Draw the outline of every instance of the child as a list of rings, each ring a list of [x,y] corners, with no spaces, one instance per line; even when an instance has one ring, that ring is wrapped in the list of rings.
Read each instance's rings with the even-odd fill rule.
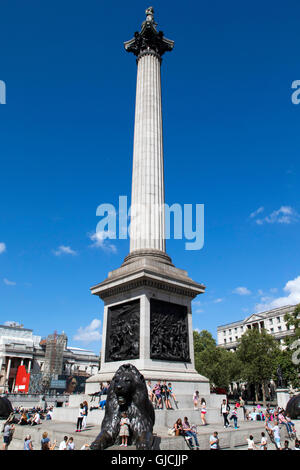
[[[234,422],[234,426],[236,430],[237,428],[237,422],[238,418],[237,413],[237,407],[235,406],[232,412],[232,414],[230,418],[231,421],[233,418]]]
[[[195,391],[193,395],[193,398],[194,410],[198,410],[200,397],[199,396],[199,391]]]
[[[261,434],[262,438],[261,436],[260,450],[267,450],[267,440],[265,436],[265,434],[263,431]]]
[[[122,437],[122,441],[121,446],[127,447],[127,442],[129,434],[129,428],[130,422],[127,416],[127,413],[123,411],[122,416],[120,423],[120,434],[118,434]]]

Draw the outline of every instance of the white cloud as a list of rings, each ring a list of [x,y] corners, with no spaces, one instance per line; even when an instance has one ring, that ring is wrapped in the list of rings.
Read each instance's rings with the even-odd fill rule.
[[[300,303],[300,275],[294,279],[289,281],[288,281],[283,289],[288,295],[280,297],[270,300],[269,298],[267,302],[265,298],[261,299],[262,303],[256,304],[255,309],[257,311],[263,311],[271,309],[285,306],[290,305],[295,305]]]
[[[4,278],[3,280],[4,284],[8,285],[9,286],[15,286],[16,284],[16,282],[8,280],[9,279]]]
[[[250,214],[250,218],[254,218],[255,217],[259,214],[264,211],[264,207],[259,207],[258,209]]]
[[[233,293],[240,295],[250,295],[251,293],[251,292],[248,288],[244,287],[238,287],[233,290]]]
[[[199,314],[204,312],[204,310],[199,308],[196,308],[194,311],[195,314]]]
[[[4,253],[6,250],[6,244],[4,242],[0,242],[0,254]]]
[[[89,237],[93,243],[90,246],[93,248],[99,248],[105,251],[116,253],[117,249],[115,245],[111,243],[110,243],[106,240],[110,238],[116,239],[115,234],[112,233],[108,231],[98,231],[92,234],[89,234]]]
[[[53,250],[53,253],[56,255],[54,256],[59,256],[63,254],[76,255],[77,255],[77,252],[72,249],[68,246],[60,245],[57,250]]]
[[[213,303],[221,303],[223,300],[223,298],[218,298],[214,300],[213,299]]]
[[[273,224],[277,223],[278,224],[290,224],[298,221],[300,217],[296,210],[289,206],[282,206],[277,210],[273,211],[270,215],[262,219],[256,219],[256,224],[261,225],[265,223]]]
[[[91,323],[88,326],[79,328],[73,338],[73,340],[78,341],[84,342],[85,343],[89,343],[102,340],[101,339],[100,329],[101,325],[101,321],[97,319],[93,319]]]

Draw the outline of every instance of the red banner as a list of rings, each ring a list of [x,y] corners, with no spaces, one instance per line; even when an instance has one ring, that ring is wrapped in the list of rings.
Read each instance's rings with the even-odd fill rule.
[[[15,384],[15,392],[24,393],[28,393],[29,384],[30,378],[30,373],[27,373],[24,365],[18,367],[16,379]]]

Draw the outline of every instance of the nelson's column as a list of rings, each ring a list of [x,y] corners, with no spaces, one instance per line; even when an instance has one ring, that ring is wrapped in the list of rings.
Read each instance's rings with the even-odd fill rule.
[[[161,65],[163,53],[173,50],[174,42],[164,37],[162,31],[157,31],[153,16],[154,12],[151,6],[146,11],[146,20],[142,23],[141,31],[134,34],[134,38],[124,43],[125,50],[136,55],[137,73],[133,158],[130,242],[130,251],[120,268],[110,272],[107,279],[91,288],[92,294],[99,296],[104,302],[104,315],[100,373],[87,380],[86,393],[92,393],[99,390],[99,382],[110,380],[120,365],[129,362],[135,365],[148,381],[165,380],[172,382],[179,404],[183,404],[187,400],[192,403],[191,394],[198,389],[201,396],[208,397],[210,392],[208,379],[198,374],[194,366],[194,358],[191,301],[199,294],[204,293],[205,286],[190,279],[186,271],[176,268],[166,252],[165,242],[163,140],[162,129],[161,84]]]

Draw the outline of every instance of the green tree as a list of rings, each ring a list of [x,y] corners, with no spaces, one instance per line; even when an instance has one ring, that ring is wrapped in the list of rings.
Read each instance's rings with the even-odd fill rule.
[[[266,405],[266,383],[275,375],[278,365],[278,360],[280,353],[279,345],[275,338],[264,330],[260,331],[256,329],[250,329],[240,338],[237,350],[237,357],[242,365],[241,370],[241,379],[247,383],[255,385],[256,395],[256,399],[258,402],[258,386],[262,384],[263,401]]]
[[[294,388],[300,387],[300,382],[299,371],[300,373],[299,365],[293,362],[292,357],[294,351],[288,348],[279,352],[278,360],[278,364],[281,368],[283,377],[287,384],[292,386]]]
[[[214,386],[227,388],[231,382],[237,380],[240,374],[240,364],[235,353],[226,350],[217,346],[215,339],[212,336],[207,330],[202,330],[200,333],[196,331],[193,332],[194,336],[195,368],[201,374],[207,377],[212,385]]]

